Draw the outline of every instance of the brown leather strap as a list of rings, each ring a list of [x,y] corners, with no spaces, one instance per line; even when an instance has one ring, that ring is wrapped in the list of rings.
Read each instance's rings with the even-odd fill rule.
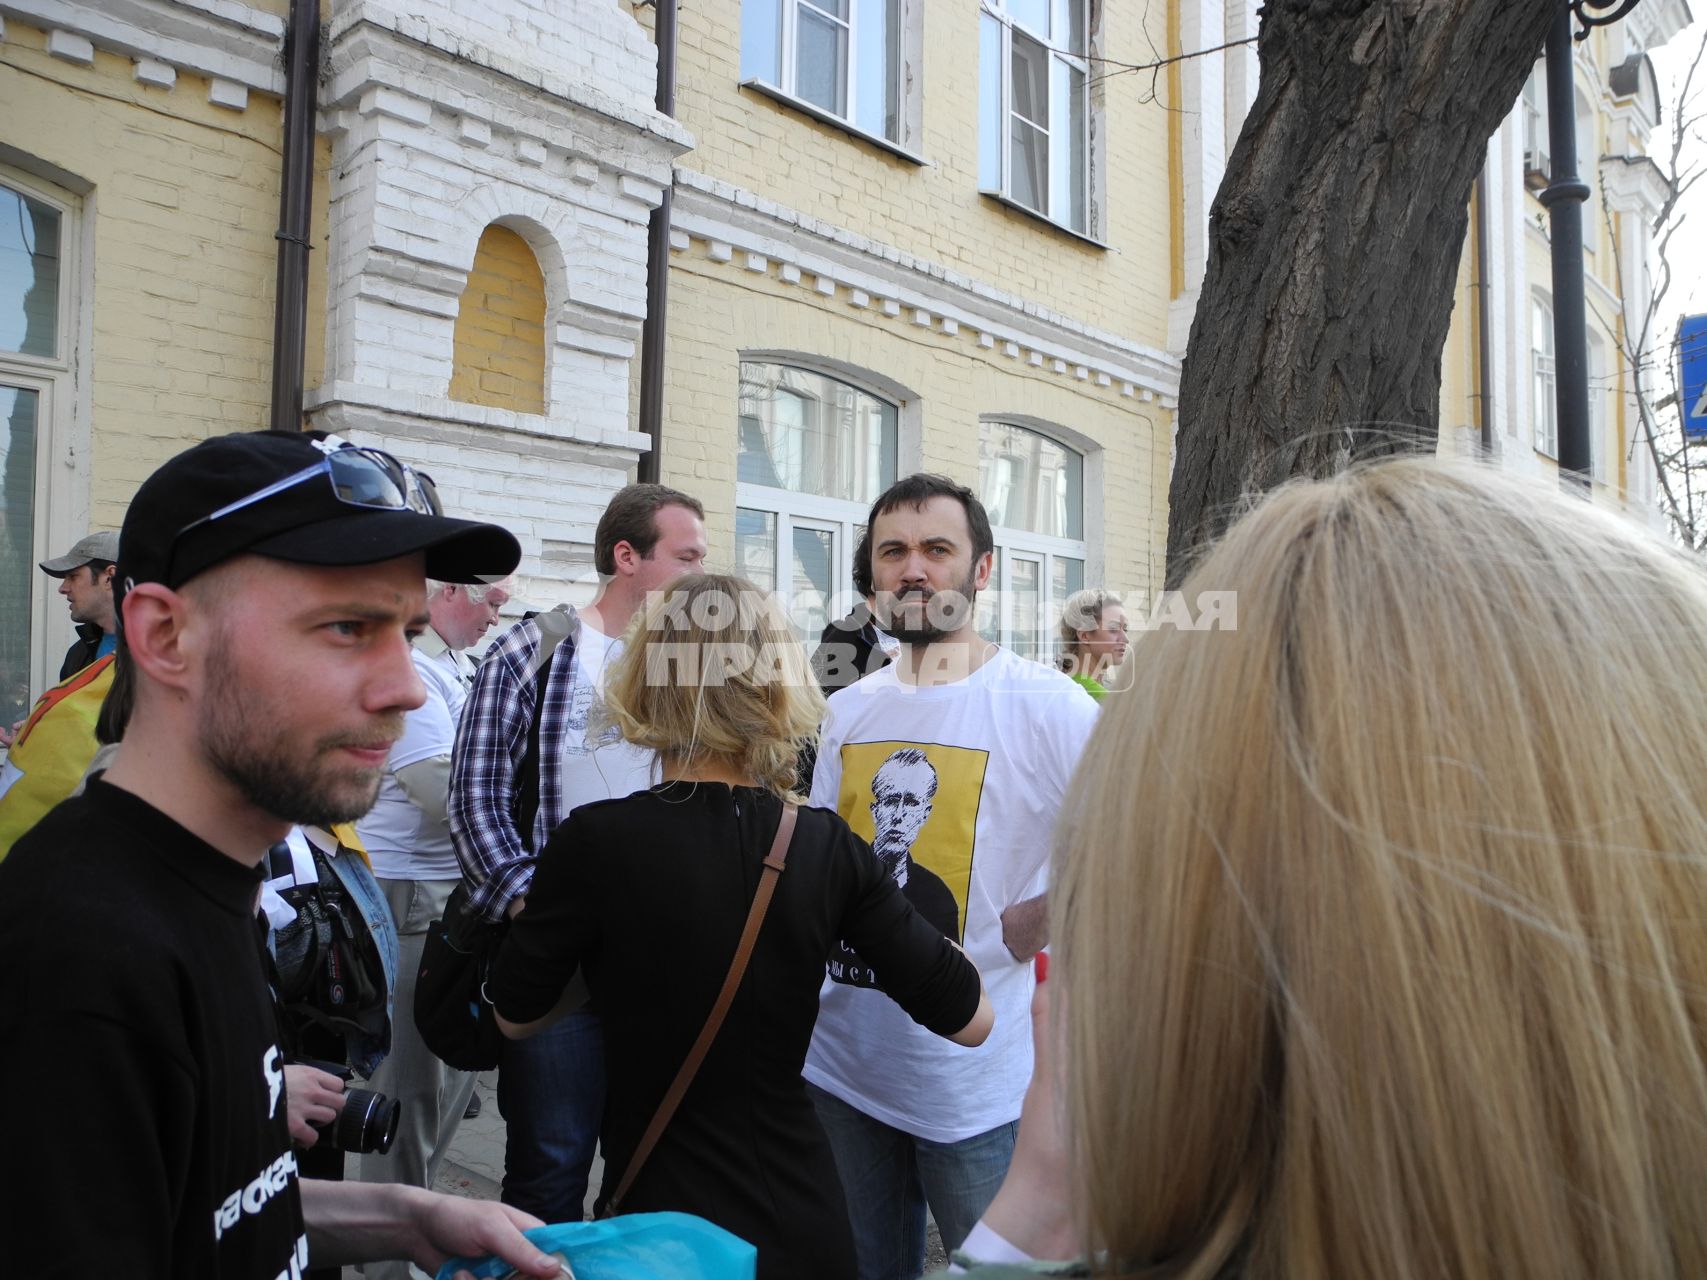
[[[730,1007],[744,975],[761,926],[786,859],[798,814],[798,806],[785,803],[778,828],[763,865],[763,870],[737,949],[719,994],[706,1021],[637,1146],[614,1195],[605,1205],[604,1216],[612,1216],[620,1211],[620,1205],[691,1084]]]

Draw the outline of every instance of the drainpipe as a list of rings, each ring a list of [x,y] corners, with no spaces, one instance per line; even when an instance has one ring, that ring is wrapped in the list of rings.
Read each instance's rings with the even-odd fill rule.
[[[1591,192],[1577,174],[1571,5],[1561,3],[1545,42],[1545,71],[1548,93],[1551,181],[1538,197],[1549,213],[1552,269],[1559,472],[1562,485],[1588,488],[1590,467],[1587,409],[1586,343],[1582,217],[1582,205]]]
[[[286,85],[284,104],[284,137],[279,225],[275,234],[278,250],[270,426],[277,430],[300,431],[303,424],[302,410],[313,172],[314,133],[320,28],[318,0],[291,0],[285,41]]]
[[[1475,225],[1478,351],[1478,381],[1480,444],[1484,458],[1492,457],[1494,442],[1492,380],[1491,376],[1490,303],[1488,232],[1489,220],[1487,206],[1488,193],[1485,166],[1477,176],[1475,188],[1476,221]]]
[[[637,480],[656,484],[660,477],[669,244],[674,167],[670,184],[664,187],[661,201],[650,217],[648,235],[647,307],[642,334],[639,418],[640,430],[650,438],[650,449],[638,459]],[[677,33],[677,0],[656,0],[657,83],[655,104],[658,112],[673,118],[675,113]]]

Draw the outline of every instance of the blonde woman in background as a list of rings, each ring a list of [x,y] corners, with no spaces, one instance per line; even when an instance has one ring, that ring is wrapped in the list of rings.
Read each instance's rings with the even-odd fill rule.
[[[608,1087],[604,1132],[607,1200],[713,1005],[729,967],[785,804],[795,804],[799,748],[813,740],[824,705],[802,649],[776,601],[740,578],[705,574],[678,579],[631,623],[622,655],[607,674],[606,714],[629,742],[658,752],[663,781],[648,791],[575,808],[544,848],[524,909],[514,920],[487,988],[505,1034],[524,1037],[548,1025],[573,972],[581,965],[604,1024]],[[994,1016],[975,967],[940,931],[917,914],[874,852],[832,811],[802,807],[781,876],[735,1000],[690,1088],[621,1206],[627,1211],[674,1210],[699,1214],[758,1246],[759,1279],[853,1278],[853,1242],[836,1166],[801,1076],[827,960],[838,939],[846,939],[876,972],[887,994],[922,1025],[965,1046],[983,1042]]]
[[[1286,488],[1264,499],[1193,572],[1184,591],[1237,590],[1237,631],[1145,633],[1131,693],[1109,706],[1068,805],[1053,874],[1054,1012],[1036,1025],[1043,1054],[1009,1180],[965,1251],[1092,1259],[1079,1273],[1258,1280],[1707,1276],[1707,576],[1607,511],[1471,468],[1411,459]]]
[[[1127,618],[1120,600],[1113,593],[1100,588],[1090,588],[1074,593],[1064,603],[1059,627],[1061,643],[1060,668],[1099,702],[1107,692],[1106,681],[1123,661],[1128,649]]]

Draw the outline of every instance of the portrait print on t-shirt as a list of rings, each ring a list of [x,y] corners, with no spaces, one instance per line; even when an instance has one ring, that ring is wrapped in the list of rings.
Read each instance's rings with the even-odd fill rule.
[[[964,941],[967,901],[975,852],[975,831],[988,759],[987,751],[938,744],[891,741],[843,744],[841,751],[842,772],[836,808],[855,833],[866,839],[914,907],[928,921],[957,943]],[[831,979],[854,986],[878,986],[874,976],[854,950],[839,942],[828,962]]]

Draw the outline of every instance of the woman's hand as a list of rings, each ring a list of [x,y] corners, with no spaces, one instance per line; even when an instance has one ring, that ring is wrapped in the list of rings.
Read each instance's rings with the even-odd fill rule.
[[[1051,987],[1039,981],[1032,1002],[1034,1072],[1024,1099],[1014,1153],[1004,1182],[982,1219],[983,1223],[1034,1260],[1069,1260],[1083,1255],[1085,1246],[1078,1236],[1072,1174],[1068,1162],[1060,1054],[1050,1016]]]

